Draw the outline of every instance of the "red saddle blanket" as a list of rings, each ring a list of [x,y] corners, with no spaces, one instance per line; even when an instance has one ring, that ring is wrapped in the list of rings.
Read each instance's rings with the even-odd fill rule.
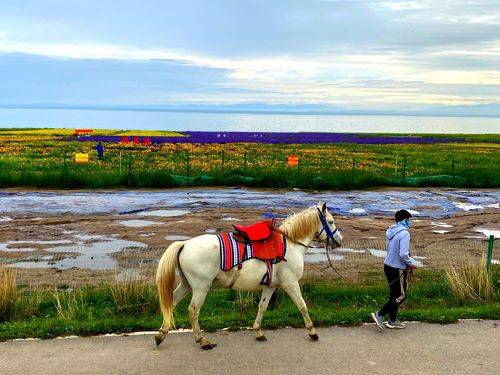
[[[249,259],[255,258],[273,263],[277,263],[284,259],[286,251],[286,240],[282,234],[274,231],[272,231],[269,237],[265,240],[257,242],[253,242],[236,240],[233,232],[220,232],[218,236],[220,247],[221,263],[220,265],[222,270],[227,271]]]

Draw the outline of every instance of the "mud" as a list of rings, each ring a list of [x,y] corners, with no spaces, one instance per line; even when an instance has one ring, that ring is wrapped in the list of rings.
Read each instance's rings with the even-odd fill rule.
[[[61,202],[54,201],[51,193],[51,202],[37,206],[33,201],[12,203],[19,211],[6,207],[5,199],[0,207],[0,263],[17,268],[19,283],[34,287],[42,285],[75,286],[86,284],[96,284],[119,275],[133,274],[152,281],[158,259],[170,243],[206,233],[212,233],[231,229],[232,223],[249,224],[270,215],[280,218],[299,210],[287,200],[290,196],[284,193],[278,205],[277,198],[258,207],[249,207],[248,202],[238,201],[212,208],[212,203],[177,207],[170,202],[149,209],[143,205],[129,205],[126,213],[119,214],[116,208],[105,207],[96,212],[83,205],[75,209],[68,206],[64,212]],[[491,193],[486,197],[473,193],[471,204],[483,206],[480,210],[459,210],[443,216],[417,214],[411,231],[413,255],[418,256],[424,268],[438,268],[470,258],[480,259],[486,248],[486,234],[498,234],[500,229],[500,216],[492,197],[497,195]],[[384,214],[363,213],[359,210],[349,213],[357,207],[373,208],[373,203],[368,204],[356,203],[356,207],[345,207],[346,214],[336,214],[336,224],[344,232],[345,244],[331,253],[332,261],[346,279],[361,280],[379,270],[382,265],[385,245],[385,230],[392,222],[391,211]],[[326,268],[328,264],[323,249],[311,249],[306,256],[305,278],[338,278],[337,274]],[[124,226],[122,222],[152,221],[147,219],[153,219],[155,223],[147,226]],[[342,194],[356,197],[355,191]],[[419,212],[430,211],[422,205]],[[392,196],[394,192],[383,192],[387,196]],[[334,212],[335,202],[329,201]],[[237,203],[241,207],[231,207]],[[451,206],[456,207],[452,200]]]

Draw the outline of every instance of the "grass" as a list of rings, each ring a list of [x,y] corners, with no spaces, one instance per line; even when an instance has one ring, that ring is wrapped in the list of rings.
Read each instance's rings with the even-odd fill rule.
[[[18,296],[16,280],[16,271],[13,269],[4,267],[0,267],[0,321],[10,319],[14,314],[17,298]]]
[[[105,161],[97,161],[94,144],[85,142],[64,142],[49,133],[55,129],[42,129],[38,135],[11,135],[0,132],[0,188],[24,186],[43,188],[109,188],[113,187],[160,188],[183,186],[232,186],[237,185],[253,187],[324,189],[353,189],[387,186],[448,186],[477,188],[500,187],[500,145],[492,135],[492,141],[486,143],[484,136],[474,143],[419,145],[367,145],[345,144],[289,145],[248,144],[207,145],[199,144],[166,144],[160,147],[139,145],[105,144]],[[90,164],[74,164],[74,155],[78,152],[90,153]],[[300,155],[300,164],[298,168],[288,168],[286,162],[289,154]]]
[[[157,307],[158,294],[155,288],[152,284],[134,278],[127,275],[123,280],[116,279],[108,283],[115,310],[121,313],[131,312],[146,311],[150,310],[152,306]]]
[[[449,266],[451,267],[445,271],[445,277],[447,284],[456,300],[462,302],[473,301],[486,302],[492,300],[495,295],[492,274],[486,271],[485,259],[484,256],[481,263],[475,262],[471,260],[466,261],[461,267]]]
[[[44,294],[42,299],[39,294],[24,290],[19,293],[17,306],[37,306],[35,310],[14,312],[6,322],[0,324],[0,340],[25,337],[49,338],[64,335],[84,335],[158,329],[162,320],[153,286],[135,280],[115,281],[98,287],[88,287],[73,291],[58,291]],[[420,271],[408,294],[408,298],[400,314],[401,319],[443,323],[455,322],[461,318],[500,319],[500,297],[497,291],[489,301],[460,301],[454,298],[442,274],[428,271]],[[387,299],[387,287],[383,284],[369,286],[346,284],[339,282],[309,281],[301,286],[312,318],[316,326],[353,325],[368,321],[370,312],[380,307]],[[200,318],[201,327],[208,331],[224,328],[236,329],[252,325],[256,315],[259,294],[251,292],[240,293],[215,287],[207,296]],[[288,326],[303,327],[302,317],[288,296],[278,290],[265,315],[263,324],[267,329]],[[187,311],[189,297],[178,305],[175,314],[177,327],[182,328],[190,327]],[[500,272],[495,270],[492,279],[498,289],[500,285]],[[34,297],[36,302],[27,302]]]

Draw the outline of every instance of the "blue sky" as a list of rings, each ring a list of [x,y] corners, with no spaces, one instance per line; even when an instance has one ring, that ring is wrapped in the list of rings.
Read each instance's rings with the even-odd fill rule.
[[[254,1],[113,1],[72,0],[8,1],[0,0],[0,105],[40,103],[90,105],[232,105],[242,103],[327,105],[338,108],[378,110],[416,110],[447,106],[500,104],[500,3],[496,1],[314,1],[280,0]]]

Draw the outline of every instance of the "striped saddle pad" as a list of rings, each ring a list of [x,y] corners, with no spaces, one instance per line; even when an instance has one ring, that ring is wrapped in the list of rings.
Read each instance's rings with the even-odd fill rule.
[[[270,238],[263,242],[243,242],[235,240],[233,232],[222,232],[217,235],[219,240],[220,250],[220,257],[221,261],[220,266],[221,270],[227,271],[236,266],[241,267],[242,263],[249,259],[259,259],[265,262],[268,270],[261,283],[265,285],[270,285],[272,278],[272,265],[278,263],[284,259],[286,252],[286,241],[282,233],[274,232]]]

